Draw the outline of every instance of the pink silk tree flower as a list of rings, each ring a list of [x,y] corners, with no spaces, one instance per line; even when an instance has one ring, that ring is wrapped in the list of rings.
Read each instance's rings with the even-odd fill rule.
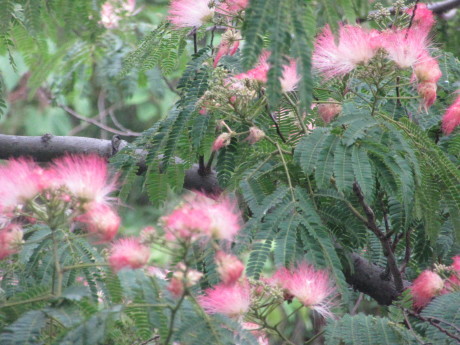
[[[419,57],[418,61],[413,66],[415,76],[419,82],[430,82],[437,83],[441,77],[442,73],[440,69],[438,61],[427,53],[426,53]]]
[[[212,151],[216,152],[222,148],[227,146],[230,144],[231,140],[231,134],[229,133],[222,133],[217,137],[212,146]]]
[[[397,66],[401,68],[408,68],[414,66],[419,61],[420,57],[427,56],[427,52],[429,47],[428,31],[412,28],[410,29],[399,29],[395,31],[388,30],[382,33],[382,45],[388,54],[388,58],[396,63]]]
[[[283,66],[283,72],[280,81],[283,93],[284,92],[291,92],[296,90],[298,84],[301,79],[300,75],[297,72],[297,64],[295,59],[289,59],[289,64]]]
[[[103,203],[92,203],[88,205],[86,213],[82,214],[74,219],[85,224],[88,232],[92,235],[97,237],[102,242],[107,242],[112,240],[117,233],[121,222],[121,220],[117,213],[108,205]]]
[[[415,279],[410,288],[413,298],[413,304],[415,308],[420,309],[424,307],[443,289],[444,285],[442,278],[434,272],[427,270],[425,270]]]
[[[253,336],[257,339],[258,345],[269,345],[269,340],[266,333],[262,330],[264,328],[263,327],[257,324],[248,322],[244,322],[243,325],[243,329],[248,330],[250,331]]]
[[[20,248],[23,241],[23,232],[19,224],[12,223],[0,230],[0,261],[7,257],[11,255],[19,252]]]
[[[219,11],[223,14],[228,14],[232,15],[237,13],[243,10],[245,10],[249,3],[249,0],[223,0],[219,6]]]
[[[150,256],[150,249],[146,246],[142,244],[139,239],[133,237],[129,238],[124,238],[117,241],[112,245],[111,251],[108,260],[111,266],[115,271],[119,271],[124,268],[137,269],[142,267],[147,264]]]
[[[329,123],[338,115],[342,112],[342,108],[341,104],[335,103],[321,103],[317,105],[318,113],[325,123]],[[333,102],[334,100],[330,97],[329,101]]]
[[[206,23],[211,21],[214,15],[214,10],[212,7],[212,1],[208,0],[173,0],[170,7],[169,12],[168,20],[174,25],[179,28],[192,27],[199,27]]]
[[[234,203],[228,199],[220,199],[214,205],[210,205],[206,208],[206,212],[211,221],[210,225],[211,235],[215,239],[232,241],[241,228],[241,224],[240,223],[241,219],[239,211]]]
[[[215,260],[217,265],[217,270],[223,283],[228,285],[229,284],[233,284],[237,282],[242,275],[244,270],[244,266],[242,262],[235,256],[221,251],[218,251],[215,256]]]
[[[458,256],[453,257],[453,262],[452,266],[451,266],[454,271],[454,272],[449,278],[449,282],[453,283],[452,284],[460,286],[460,255],[456,255]]]
[[[106,1],[102,6],[100,16],[101,14],[101,19],[99,23],[103,25],[105,28],[109,29],[113,29],[118,28],[119,22],[121,19],[121,17],[117,15],[116,10],[113,4],[109,1]]]
[[[53,167],[57,174],[57,178],[61,181],[62,185],[66,187],[68,191],[83,202],[88,202],[107,203],[110,199],[108,195],[116,188],[116,178],[110,178],[106,160],[96,155],[69,155],[53,160]]]
[[[241,80],[246,79],[255,80],[263,83],[267,83],[268,73],[270,66],[268,63],[268,59],[270,55],[270,52],[266,50],[262,52],[256,65],[253,69],[247,70],[249,71],[237,75],[233,78]]]
[[[210,237],[210,224],[211,220],[206,211],[194,205],[186,204],[175,210],[170,214],[164,218],[166,235],[165,238],[169,241],[183,240],[186,241],[194,241],[201,237]]]
[[[219,284],[205,290],[205,295],[199,296],[199,302],[203,309],[209,314],[213,314],[218,313],[223,314],[229,317],[238,317],[248,312],[251,304],[251,296],[249,282],[242,282],[229,285],[223,284]]]
[[[43,169],[38,166],[32,159],[23,158],[9,160],[6,165],[0,165],[0,209],[9,210],[33,198],[42,190],[47,186],[44,182],[41,177],[44,173]]]
[[[412,16],[415,8],[415,15],[413,19],[413,26],[428,31],[430,31],[435,23],[435,19],[432,11],[428,9],[427,5],[423,3],[418,3],[416,9],[415,6],[407,10],[406,9],[406,13]]]
[[[173,274],[171,278],[167,288],[170,292],[175,298],[179,298],[184,292],[186,287],[190,287],[198,283],[198,282],[204,274],[193,269],[186,270],[186,266],[182,263],[177,264],[177,270]]]
[[[335,290],[330,280],[328,272],[323,270],[317,270],[306,262],[304,261],[297,264],[295,268],[289,270],[282,268],[277,271],[273,277],[274,281],[283,288],[287,290],[288,293],[296,298],[305,306],[317,311],[319,313],[325,317],[331,317],[330,307],[328,301]]]
[[[443,117],[442,118],[442,129],[444,133],[444,134],[448,135],[452,133],[456,127],[460,126],[460,96],[458,96],[456,100],[454,102],[446,111]]]
[[[371,32],[366,31],[359,26],[343,25],[339,27],[339,39],[337,45],[334,36],[329,26],[327,24],[315,41],[314,46],[314,51],[312,57],[312,67],[317,71],[326,79],[331,79],[337,77],[342,77],[349,73],[359,65],[368,63],[375,55],[379,47],[375,31]]]
[[[423,82],[418,84],[417,90],[419,94],[422,99],[421,106],[422,107],[428,112],[428,108],[432,106],[436,100],[437,94],[437,87],[436,83],[430,82]]]
[[[226,55],[233,55],[237,52],[240,42],[242,38],[240,34],[233,30],[229,29],[222,35],[222,39],[215,57],[213,67],[216,68],[221,58]]]
[[[265,133],[260,129],[258,127],[252,126],[254,127],[250,127],[248,137],[244,140],[246,141],[250,144],[252,145],[261,140],[265,137]]]

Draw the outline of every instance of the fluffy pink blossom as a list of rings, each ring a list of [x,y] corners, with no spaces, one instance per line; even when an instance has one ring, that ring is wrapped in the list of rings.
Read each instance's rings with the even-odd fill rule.
[[[203,275],[203,273],[193,269],[186,269],[186,266],[182,263],[177,264],[177,270],[173,274],[171,278],[167,288],[171,293],[174,297],[178,298],[184,293],[185,287],[190,287],[196,284],[200,280]]]
[[[93,202],[87,206],[87,212],[75,218],[78,221],[86,224],[88,232],[92,235],[96,236],[101,242],[105,242],[110,241],[114,238],[118,231],[121,221],[120,217],[118,215],[109,205],[102,203],[95,203]]]
[[[460,96],[458,96],[456,100],[454,102],[446,111],[442,119],[442,128],[443,132],[447,135],[451,134],[454,130],[454,129],[460,125]]]
[[[106,160],[96,155],[69,155],[54,160],[54,169],[57,174],[57,178],[68,190],[72,194],[78,198],[83,202],[90,202],[94,201],[98,203],[106,203],[109,199],[108,195],[115,189],[116,185],[115,177],[110,179]]]
[[[199,27],[208,22],[213,18],[214,14],[214,9],[210,7],[211,1],[209,0],[173,0],[170,7],[169,11],[169,15],[168,20],[172,23],[177,27]]]
[[[415,9],[415,15],[413,19],[413,26],[414,26],[427,31],[430,31],[435,22],[435,19],[433,14],[431,10],[429,10],[426,4],[422,3],[418,3],[416,8],[412,7],[405,12],[412,16]]]
[[[236,75],[234,78],[242,80],[245,79],[255,80],[263,83],[267,82],[268,73],[270,66],[268,63],[268,59],[270,55],[270,51],[263,51],[259,58],[258,62],[254,68],[247,71],[247,72]]]
[[[12,223],[0,231],[0,260],[1,260],[9,256],[18,252],[22,243],[23,235],[22,229],[19,224]]]
[[[282,268],[277,271],[273,277],[273,280],[290,294],[297,298],[304,305],[315,310],[324,316],[331,316],[328,304],[328,300],[334,292],[335,290],[331,283],[328,272],[321,270],[315,270],[314,267],[303,261],[298,264],[296,268],[289,270]]]
[[[238,12],[245,10],[249,3],[249,0],[224,0],[219,6],[219,12],[220,12],[224,14],[229,14],[231,15]]]
[[[193,194],[193,196],[186,199],[184,204],[175,210],[169,215],[163,218],[166,230],[166,239],[173,240],[180,238],[187,240],[195,240],[201,237],[213,237],[217,239],[232,240],[241,227],[240,224],[240,214],[235,205],[229,200],[224,198],[216,201],[201,194]]]
[[[419,61],[420,57],[427,56],[427,52],[429,47],[428,33],[424,30],[413,28],[409,30],[405,29],[399,29],[395,31],[389,30],[382,33],[382,45],[388,54],[388,58],[396,63],[401,68],[408,68],[414,66]]]
[[[259,141],[265,137],[265,133],[260,129],[258,127],[252,126],[254,127],[250,127],[248,137],[244,140],[250,143],[252,145]]]
[[[290,59],[289,64],[290,65],[284,65],[283,68],[283,72],[280,81],[283,92],[291,92],[296,90],[299,82],[301,78],[299,74],[297,72],[297,64],[295,60],[296,59]]]
[[[436,90],[437,92],[437,87],[436,83],[432,82],[423,82],[418,85],[417,89],[418,93],[422,99],[422,105],[426,112],[428,108],[432,106],[436,100],[437,95]]]
[[[441,77],[442,73],[440,69],[438,61],[434,58],[427,54],[423,54],[414,65],[414,73],[416,77],[419,82],[430,82],[437,83]]]
[[[262,329],[263,329],[263,327],[257,324],[248,322],[244,322],[246,323],[243,323],[243,327],[245,330],[249,330],[257,340],[259,345],[269,345],[269,340],[266,334]]]
[[[222,35],[222,40],[218,48],[214,62],[213,67],[215,68],[218,64],[221,58],[226,55],[233,55],[237,52],[241,39],[241,35],[233,30],[229,29]]]
[[[249,282],[239,282],[231,285],[223,284],[219,284],[205,290],[205,295],[200,296],[199,299],[200,304],[206,312],[210,314],[219,313],[231,317],[236,317],[246,313],[249,310],[251,301]]]
[[[443,288],[444,284],[442,279],[439,275],[434,272],[427,270],[425,270],[415,279],[410,288],[413,298],[413,303],[414,307],[418,309],[422,308],[428,304],[434,296],[435,297]]]
[[[108,29],[112,29],[117,28],[121,19],[121,17],[117,15],[116,10],[113,4],[109,1],[107,1],[102,5],[101,12],[101,18],[100,22],[104,27]]]
[[[215,256],[217,266],[217,270],[223,283],[226,284],[233,284],[240,279],[244,270],[244,266],[242,262],[235,256],[221,251],[218,251]]]
[[[177,240],[194,241],[199,238],[204,236],[207,237],[211,235],[210,224],[211,220],[205,209],[201,209],[199,205],[190,204],[186,204],[175,210],[163,219],[165,223],[166,236],[165,236],[168,241],[173,241]]]
[[[129,13],[133,13],[135,10],[136,4],[136,0],[125,0],[127,1],[123,1],[122,5],[123,9]]]
[[[350,72],[360,64],[367,64],[374,56],[379,47],[379,43],[378,36],[375,31],[369,32],[358,26],[344,25],[340,26],[338,44],[336,44],[334,36],[328,24],[315,40],[312,61],[312,67],[327,79],[344,76]]]
[[[449,279],[449,283],[450,281],[452,284],[460,286],[460,255],[458,255],[452,258],[453,260],[452,269],[453,267],[454,272]]]
[[[132,237],[130,238],[124,238],[119,240],[113,244],[110,255],[108,260],[112,268],[116,271],[126,268],[137,269],[142,267],[147,264],[150,256],[150,249],[146,246],[142,244],[139,239]]]
[[[317,109],[318,107],[318,113],[321,117],[325,123],[330,123],[334,117],[335,118],[342,110],[342,108],[341,104],[333,103],[320,103],[322,104],[318,104]],[[331,97],[328,101],[334,101]]]
[[[224,147],[228,146],[230,144],[231,140],[231,134],[229,133],[223,133],[219,135],[214,142],[212,147],[212,151],[216,152],[217,151]]]
[[[36,163],[29,159],[23,158],[9,160],[6,165],[0,166],[0,208],[7,210],[13,208],[17,205],[25,202],[35,197],[40,191],[46,187],[41,178],[43,171]]]
[[[216,202],[212,205],[210,205],[206,208],[206,212],[211,220],[210,224],[211,236],[217,239],[222,240],[226,240],[231,241],[239,231],[241,229],[240,220],[241,220],[239,211],[234,203],[228,199],[221,199]]]

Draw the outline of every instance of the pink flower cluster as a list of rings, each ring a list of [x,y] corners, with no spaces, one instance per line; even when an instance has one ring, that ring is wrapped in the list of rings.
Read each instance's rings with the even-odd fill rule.
[[[326,317],[331,317],[330,305],[331,297],[334,294],[335,290],[330,280],[328,272],[323,270],[318,270],[304,261],[297,264],[293,269],[281,268],[277,271],[271,279],[271,282],[277,285],[285,290],[285,295],[289,300],[289,296],[297,298],[303,305],[316,311]]]
[[[456,128],[460,125],[460,95],[459,95],[454,102],[446,111],[442,119],[442,128],[443,132],[447,135],[451,134],[454,130]]]
[[[72,221],[78,221],[85,224],[88,232],[102,241],[110,241],[116,235],[121,220],[110,205],[110,194],[116,186],[116,179],[110,177],[105,159],[95,155],[68,155],[54,160],[48,168],[42,168],[31,159],[23,158],[9,160],[6,165],[0,166],[0,217],[6,219],[6,227],[2,230],[4,238],[18,238],[18,232],[14,231],[15,236],[11,236],[12,229],[18,229],[18,225],[11,227],[19,213],[29,215],[28,220],[41,221],[47,221],[34,213],[37,207],[42,207],[43,203],[51,202],[63,205],[60,212],[69,212]],[[4,254],[11,251],[4,240],[0,249]]]
[[[133,15],[138,11],[135,11],[136,4],[136,0],[125,0],[127,1],[119,0],[109,0],[102,5],[100,14],[101,18],[100,22],[98,22],[108,29],[113,29],[118,28],[120,20],[122,19],[124,14]]]
[[[242,11],[248,6],[249,0],[226,0],[219,2],[208,0],[173,0],[170,5],[168,20],[178,28],[193,27],[197,28],[207,23],[211,23],[214,17],[215,13],[219,13],[223,17],[230,17],[230,19]]]
[[[428,270],[423,271],[413,282],[410,287],[410,291],[412,295],[414,309],[420,310],[425,307],[436,296],[448,293],[453,290],[456,290],[460,288],[460,256],[455,256],[453,259],[453,264],[449,268],[452,273],[448,279],[444,280],[435,272]]]
[[[143,267],[148,261],[150,256],[150,248],[142,244],[139,239],[132,237],[130,238],[125,238],[121,239],[114,243],[111,249],[111,252],[108,259],[111,266],[116,272],[124,268],[128,268],[135,269]]]
[[[201,194],[195,194],[190,200],[186,200],[181,206],[177,208],[171,213],[163,218],[166,234],[166,239],[170,241],[180,241],[193,242],[200,238],[206,240],[211,238],[231,241],[241,228],[240,221],[240,215],[236,208],[235,204],[228,199],[224,198],[216,201],[209,198]]]
[[[257,81],[262,83],[266,83],[268,78],[268,72],[270,68],[270,64],[267,62],[270,56],[270,52],[264,50],[260,56],[258,61],[255,67],[251,69],[244,73],[239,74],[233,77],[234,78],[240,80],[248,79],[250,80]],[[295,59],[289,58],[289,64],[283,66],[283,72],[280,81],[282,88],[282,92],[291,92],[296,90],[299,82],[301,78],[297,71],[297,64]]]
[[[222,282],[212,287],[205,290],[205,294],[199,297],[200,304],[206,312],[211,314],[220,313],[230,317],[238,317],[248,312],[251,304],[251,288],[249,283],[246,278],[242,277],[244,269],[244,265],[238,258],[233,255],[218,251],[216,255],[215,259],[220,277]]]
[[[429,55],[429,33],[435,21],[432,12],[423,4],[418,4],[412,28],[396,28],[383,31],[372,30],[368,31],[358,26],[340,25],[338,42],[327,25],[315,40],[312,60],[313,68],[326,79],[330,79],[345,76],[360,65],[366,65],[372,60],[379,50],[385,53],[388,60],[392,61],[400,68],[412,68],[414,72],[413,80],[418,80],[417,90],[423,101],[422,104],[426,111],[436,100],[437,83],[442,74],[436,59]],[[411,15],[415,9],[410,9],[406,12]]]

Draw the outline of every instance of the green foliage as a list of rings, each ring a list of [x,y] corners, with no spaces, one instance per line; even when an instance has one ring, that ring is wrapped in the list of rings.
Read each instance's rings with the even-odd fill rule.
[[[369,345],[418,344],[417,338],[401,325],[393,322],[387,318],[370,316],[372,315],[357,314],[353,316],[347,315],[336,321],[329,322],[326,328],[325,338],[327,345]]]
[[[460,327],[460,317],[459,313],[460,297],[460,291],[443,295],[436,298],[425,308],[421,314],[423,317],[428,318],[450,334],[458,336]],[[444,332],[432,325],[427,323],[423,323],[418,326],[423,330],[426,337],[433,343],[441,345],[454,344],[458,343],[451,337],[450,337]]]

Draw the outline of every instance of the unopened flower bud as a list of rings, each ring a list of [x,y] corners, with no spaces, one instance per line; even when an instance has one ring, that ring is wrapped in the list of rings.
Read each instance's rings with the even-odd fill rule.
[[[19,252],[21,245],[23,242],[23,233],[21,228],[19,224],[12,223],[5,228],[0,231],[0,261],[8,256]]]
[[[232,284],[236,282],[241,276],[244,270],[244,265],[236,256],[219,251],[216,254],[215,258],[217,266],[217,270],[220,276],[223,283],[226,284]]]
[[[436,95],[437,87],[436,83],[430,82],[423,82],[418,85],[418,86],[417,90],[422,99],[422,104],[426,112],[431,105],[433,105],[436,99]]]

